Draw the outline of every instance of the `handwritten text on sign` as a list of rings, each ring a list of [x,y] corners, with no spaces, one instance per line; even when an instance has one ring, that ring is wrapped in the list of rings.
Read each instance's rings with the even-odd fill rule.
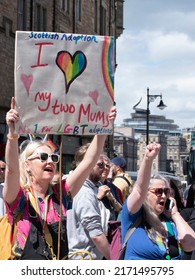
[[[115,65],[114,52],[114,38],[109,36],[100,36],[71,34],[40,32],[30,32],[16,31],[15,60],[15,92],[16,106],[20,116],[20,120],[16,128],[19,134],[24,134],[28,133],[35,134],[70,134],[74,135],[105,134],[112,134],[113,130],[113,125],[109,122],[108,117],[110,109],[113,105],[114,97],[114,70]]]

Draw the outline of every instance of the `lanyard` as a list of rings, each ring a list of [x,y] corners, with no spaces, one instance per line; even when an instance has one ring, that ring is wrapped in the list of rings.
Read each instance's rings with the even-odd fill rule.
[[[48,204],[48,200],[50,196],[51,195],[47,195],[47,196],[44,201],[44,207],[43,211],[41,211],[39,197],[35,195],[33,195],[29,190],[28,195],[29,193],[29,199],[34,209],[35,210],[42,225],[42,232],[44,239],[45,237],[46,242],[48,245],[50,249],[52,254],[52,258],[55,259],[56,259],[56,257],[53,251],[53,245],[52,247],[53,241],[51,235],[47,226],[47,222]]]
[[[30,191],[28,192],[30,201],[33,207],[38,215],[39,218],[42,225],[43,230],[43,234],[46,226],[47,217],[48,207],[48,200],[49,196],[46,197],[44,201],[44,209],[43,214],[40,207],[40,205],[39,196],[38,198],[35,194],[35,197]]]
[[[44,203],[44,207],[43,211],[41,211],[40,204],[41,202],[39,201],[39,197],[36,196],[36,204],[40,220],[42,224],[43,230],[43,234],[44,232],[47,220],[48,204],[48,196],[45,198]]]
[[[167,260],[171,260],[171,258],[168,244],[168,238],[162,238],[166,251],[166,254],[165,259]]]
[[[174,236],[173,228],[171,222],[169,221],[164,222],[166,223],[166,225],[168,233],[168,237]]]
[[[170,252],[168,243],[169,241],[168,237],[169,237],[174,236],[174,234],[172,226],[170,221],[167,221],[165,222],[168,233],[168,236],[167,238],[163,238],[163,242],[166,250],[166,254],[165,259],[167,260],[171,260]]]
[[[168,244],[169,240],[168,238],[174,236],[175,236],[173,229],[173,226],[171,222],[169,221],[167,221],[165,222],[168,233],[168,237],[166,238],[163,238],[163,242],[166,250],[166,254],[165,258],[166,260],[170,260],[171,258],[170,253],[169,246]],[[178,251],[179,255],[180,255],[182,251],[179,243],[177,242],[178,247]]]

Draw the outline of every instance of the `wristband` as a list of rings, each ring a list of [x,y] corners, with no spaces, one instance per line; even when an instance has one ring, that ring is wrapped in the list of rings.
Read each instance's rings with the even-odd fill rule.
[[[12,135],[8,134],[7,137],[7,139],[12,140],[10,141],[14,140],[18,140],[19,136],[18,134],[14,134]]]

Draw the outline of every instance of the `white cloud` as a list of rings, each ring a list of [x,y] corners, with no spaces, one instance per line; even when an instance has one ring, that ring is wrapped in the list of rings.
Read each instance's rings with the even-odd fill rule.
[[[175,0],[173,1],[164,0],[162,5],[162,0],[129,0],[125,2],[125,12],[125,20],[124,24],[125,30],[123,34],[116,42],[117,54],[117,62],[118,66],[116,70],[115,81],[115,99],[117,103],[117,107],[118,115],[116,121],[117,124],[121,124],[124,118],[130,118],[130,114],[134,112],[133,107],[139,100],[142,96],[142,100],[139,106],[141,108],[146,108],[146,99],[147,87],[150,87],[150,94],[158,94],[162,93],[164,102],[167,106],[166,110],[160,111],[156,108],[160,100],[156,100],[150,107],[152,114],[163,114],[169,119],[173,119],[181,128],[188,127],[193,127],[195,123],[195,40],[193,28],[195,25],[195,2],[187,1],[188,2]]]
[[[169,63],[173,60],[178,59],[178,57],[180,57],[182,62],[183,61],[192,58],[194,62],[195,60],[195,41],[190,40],[188,36],[186,34],[180,33],[174,33],[164,34],[161,33],[157,34],[151,34],[153,35],[148,42],[149,55],[150,54],[151,55],[151,59],[155,61],[162,61],[166,60],[167,63]]]

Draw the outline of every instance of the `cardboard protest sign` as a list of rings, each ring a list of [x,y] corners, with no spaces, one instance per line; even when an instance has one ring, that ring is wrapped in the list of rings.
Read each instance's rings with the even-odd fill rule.
[[[113,130],[113,124],[108,121],[108,115],[114,101],[114,78],[115,64],[114,37],[110,36],[103,36],[40,32],[32,32],[16,31],[15,56],[15,91],[16,107],[20,116],[20,120],[16,127],[18,134],[68,134],[75,135],[112,134]]]

